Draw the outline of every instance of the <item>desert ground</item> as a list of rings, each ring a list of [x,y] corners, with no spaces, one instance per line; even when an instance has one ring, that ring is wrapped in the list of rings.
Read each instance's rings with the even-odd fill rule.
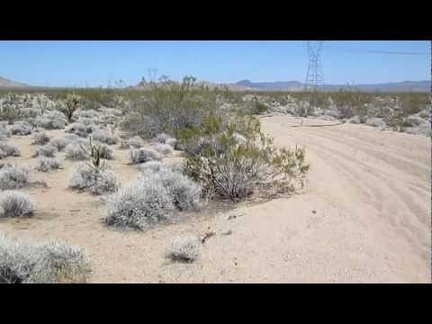
[[[31,175],[34,180],[46,181],[48,187],[21,188],[37,202],[37,214],[31,218],[0,218],[0,230],[14,236],[43,241],[53,239],[84,248],[93,271],[88,281],[92,283],[175,283],[274,282],[278,283],[307,282],[315,283],[336,282],[431,282],[431,137],[379,130],[373,127],[348,123],[336,126],[308,127],[308,125],[330,125],[336,122],[305,118],[302,127],[294,127],[304,119],[285,116],[261,117],[264,132],[274,135],[276,146],[304,145],[306,149],[306,157],[311,166],[306,185],[302,192],[293,196],[266,201],[249,200],[226,208],[208,208],[200,212],[189,212],[174,223],[153,228],[146,231],[121,231],[104,226],[100,220],[105,214],[105,207],[100,197],[68,190],[68,182],[76,162],[64,160],[64,169],[44,174],[33,169]],[[172,262],[165,257],[165,251],[175,236],[189,233],[199,235],[214,233],[203,245],[200,256],[194,263]],[[133,181],[139,174],[137,167],[128,163],[128,150],[121,150],[115,145],[115,160],[108,161],[123,184]],[[21,147],[22,157],[6,157],[2,162],[16,163],[34,168],[36,161],[32,156],[35,151],[31,136],[14,136],[9,141]],[[46,131],[50,136],[61,137],[65,134],[62,130]],[[163,159],[168,163],[177,160],[180,151]]]

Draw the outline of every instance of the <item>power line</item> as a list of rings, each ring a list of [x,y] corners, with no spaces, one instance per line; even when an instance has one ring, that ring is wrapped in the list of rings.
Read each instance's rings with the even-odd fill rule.
[[[339,48],[340,49],[330,48],[326,48],[326,50],[336,51],[345,52],[365,53],[380,54],[400,55],[430,55],[429,53],[423,52],[409,52],[389,51],[369,50],[359,50]]]

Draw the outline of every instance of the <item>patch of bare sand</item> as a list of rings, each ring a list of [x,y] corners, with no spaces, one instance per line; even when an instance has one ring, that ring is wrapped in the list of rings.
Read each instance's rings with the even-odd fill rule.
[[[0,230],[19,236],[31,237],[35,239],[56,239],[84,247],[94,270],[89,282],[430,282],[430,233],[431,229],[430,180],[430,138],[419,136],[382,131],[362,125],[346,125],[312,128],[290,128],[289,125],[298,124],[298,119],[282,116],[274,116],[262,120],[265,131],[275,136],[275,144],[284,146],[296,144],[305,145],[311,168],[305,192],[290,198],[282,198],[259,204],[243,203],[228,211],[223,211],[213,216],[208,213],[191,213],[182,221],[143,232],[122,232],[110,229],[100,224],[104,213],[104,206],[98,198],[85,193],[78,194],[67,189],[67,184],[76,162],[65,162],[65,169],[48,174],[33,172],[34,178],[46,181],[50,188],[22,189],[38,201],[38,212],[34,219],[9,219],[0,221]],[[191,264],[171,263],[163,256],[174,236],[189,233],[201,235],[209,231],[217,233],[206,241],[196,262]],[[124,184],[131,181],[139,174],[136,166],[128,165],[128,150],[115,150],[115,161],[108,162]],[[29,137],[17,138],[12,140],[22,148],[23,158],[10,158],[21,164],[35,165],[34,148]],[[174,161],[175,157],[166,157],[166,162]]]

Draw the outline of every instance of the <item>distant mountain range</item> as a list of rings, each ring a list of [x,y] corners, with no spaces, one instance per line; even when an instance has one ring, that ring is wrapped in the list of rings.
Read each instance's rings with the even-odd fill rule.
[[[340,89],[345,89],[349,88],[353,90],[368,92],[431,92],[431,81],[425,81],[410,81],[374,84],[342,85],[337,85],[325,84],[318,87],[318,91],[336,91]],[[253,82],[249,80],[241,80],[241,81],[234,83],[221,84],[204,81],[198,82],[212,88],[219,86],[225,86],[234,91],[303,91],[305,88],[305,84],[297,81],[286,81],[264,82]],[[0,76],[0,89],[50,88],[54,87],[36,87],[22,83],[15,82]],[[137,85],[132,87],[138,89],[148,89],[150,84],[141,82]]]
[[[354,90],[372,92],[427,92],[431,91],[431,81],[405,81],[403,82],[399,82],[375,84],[342,85],[335,85],[325,84],[318,87],[318,90],[325,91],[338,90],[342,88],[349,88]],[[248,80],[243,80],[233,84],[242,87],[246,90],[273,91],[301,91],[305,89],[305,84],[297,81],[287,81],[265,82],[252,82]]]
[[[14,82],[8,79],[4,78],[0,76],[0,88],[23,88],[30,87],[29,85],[21,83]]]

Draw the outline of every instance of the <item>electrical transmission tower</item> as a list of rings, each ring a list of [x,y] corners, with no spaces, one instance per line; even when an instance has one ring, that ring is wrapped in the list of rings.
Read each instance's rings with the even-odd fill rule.
[[[156,77],[157,69],[148,69],[149,80],[152,82],[155,82]]]
[[[324,80],[323,76],[321,59],[322,41],[309,41],[306,43],[306,47],[308,55],[308,65],[305,83],[305,90],[310,90],[317,91],[318,86],[322,85]]]

